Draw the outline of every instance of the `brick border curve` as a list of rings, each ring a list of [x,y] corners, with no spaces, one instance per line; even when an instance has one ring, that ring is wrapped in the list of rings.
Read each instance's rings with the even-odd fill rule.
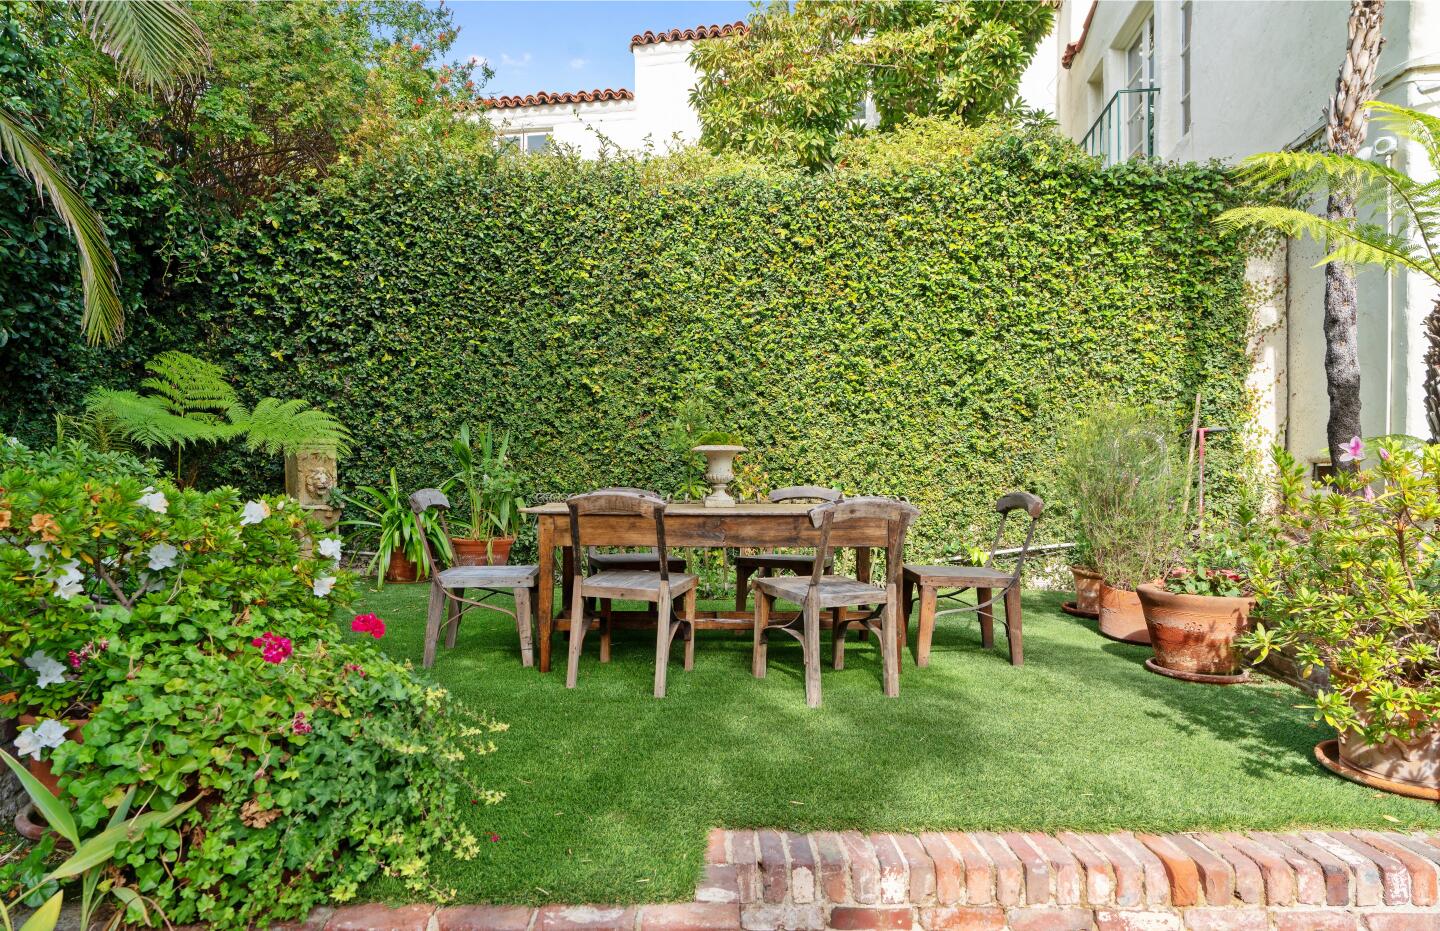
[[[893,929],[897,931],[1384,931],[1440,931],[1440,834],[1352,831],[1143,834],[937,832],[918,834],[813,833],[716,829],[709,835],[704,874],[693,903],[632,906],[406,906],[360,905],[316,911],[302,927],[327,931],[768,931]]]

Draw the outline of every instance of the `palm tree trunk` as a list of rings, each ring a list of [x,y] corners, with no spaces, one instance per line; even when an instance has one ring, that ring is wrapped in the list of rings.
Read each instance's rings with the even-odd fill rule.
[[[1341,463],[1341,447],[1353,437],[1361,435],[1360,370],[1358,356],[1357,291],[1354,270],[1347,264],[1332,262],[1326,265],[1324,332],[1326,343],[1325,366],[1330,407],[1326,434],[1332,462],[1336,468],[1356,468],[1358,463]],[[1347,52],[1327,112],[1327,138],[1330,149],[1339,154],[1355,155],[1365,138],[1369,112],[1363,106],[1372,98],[1377,64],[1384,41],[1381,35],[1385,0],[1352,0],[1349,19]],[[1333,221],[1353,221],[1356,215],[1355,200],[1349,191],[1331,189],[1327,204],[1327,217]]]
[[[1440,443],[1440,297],[1437,297],[1426,322],[1426,332],[1428,347],[1425,357],[1426,371],[1423,384],[1425,397],[1426,414],[1432,443]]]

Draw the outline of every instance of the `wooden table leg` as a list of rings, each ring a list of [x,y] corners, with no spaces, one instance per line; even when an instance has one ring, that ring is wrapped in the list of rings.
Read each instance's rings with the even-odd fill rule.
[[[871,561],[872,557],[872,551],[870,547],[855,547],[856,567],[856,580],[867,583],[871,581],[872,571]],[[863,641],[869,639],[869,630],[862,625],[859,630],[858,639]],[[867,611],[874,607],[869,605],[859,606],[860,611]]]
[[[542,516],[538,522],[538,552],[537,609],[539,625],[539,646],[538,669],[544,673],[551,671],[551,644],[554,621],[554,533],[549,521]]]

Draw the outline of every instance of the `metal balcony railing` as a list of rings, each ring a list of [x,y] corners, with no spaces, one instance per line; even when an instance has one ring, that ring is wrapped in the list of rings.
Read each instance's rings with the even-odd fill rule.
[[[1111,98],[1082,140],[1082,145],[1090,154],[1100,156],[1107,167],[1137,156],[1152,157],[1156,154],[1156,111],[1160,87],[1120,89]]]

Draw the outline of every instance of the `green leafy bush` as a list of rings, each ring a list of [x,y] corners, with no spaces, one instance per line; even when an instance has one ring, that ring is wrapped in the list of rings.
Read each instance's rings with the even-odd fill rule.
[[[486,734],[502,727],[466,713],[366,642],[341,637],[333,616],[354,595],[354,578],[337,568],[342,548],[291,500],[273,497],[242,502],[235,490],[181,490],[118,457],[102,457],[75,446],[40,453],[6,444],[0,456],[0,623],[5,624],[0,674],[14,699],[2,708],[84,721],[83,743],[64,738],[64,728],[45,721],[21,731],[20,751],[50,759],[84,829],[107,822],[128,792],[154,810],[197,799],[194,809],[170,826],[156,824],[115,853],[126,883],[175,923],[206,921],[218,927],[246,927],[301,914],[318,901],[347,899],[372,874],[396,875],[421,894],[443,896],[425,878],[428,855],[442,848],[462,857],[473,854],[476,840],[458,823],[458,805],[498,801],[498,795],[467,784],[466,758],[492,749]],[[362,615],[351,629],[375,638],[384,635],[383,619]]]
[[[1272,650],[1290,650],[1303,668],[1324,667],[1329,672],[1331,688],[1316,697],[1317,716],[1341,731],[1356,731],[1375,744],[1391,736],[1405,740],[1440,724],[1440,528],[1440,444],[1413,448],[1391,439],[1375,444],[1373,463],[1307,492],[1304,467],[1283,450],[1276,450],[1280,504],[1266,551],[1256,561],[1252,573],[1261,621],[1243,643],[1264,659]],[[1364,459],[1363,444],[1355,458]]]
[[[512,436],[511,457],[528,501],[615,484],[673,490],[686,482],[691,460],[666,448],[665,434],[681,405],[698,393],[717,402],[715,423],[747,439],[744,459],[778,485],[803,483],[906,496],[923,510],[908,542],[918,559],[950,554],[989,535],[997,494],[1014,487],[1032,488],[1055,505],[1044,526],[1048,539],[1068,539],[1068,504],[1050,482],[1057,430],[1102,395],[1152,403],[1180,435],[1202,387],[1206,424],[1238,426],[1246,416],[1246,299],[1240,243],[1210,221],[1234,199],[1224,172],[1211,167],[1128,164],[1106,170],[1054,134],[988,135],[967,155],[896,171],[736,172],[650,186],[645,162],[520,158],[496,170],[445,157],[374,162],[338,173],[314,188],[285,191],[212,243],[211,260],[181,299],[197,329],[194,351],[226,363],[254,393],[313,398],[342,413],[353,434],[345,485],[381,484],[392,465],[406,490],[434,484],[452,471],[448,442],[464,421],[487,422]],[[272,479],[259,463],[237,455],[223,463],[217,477],[248,488]],[[1240,457],[1217,449],[1208,478],[1223,506]]]

